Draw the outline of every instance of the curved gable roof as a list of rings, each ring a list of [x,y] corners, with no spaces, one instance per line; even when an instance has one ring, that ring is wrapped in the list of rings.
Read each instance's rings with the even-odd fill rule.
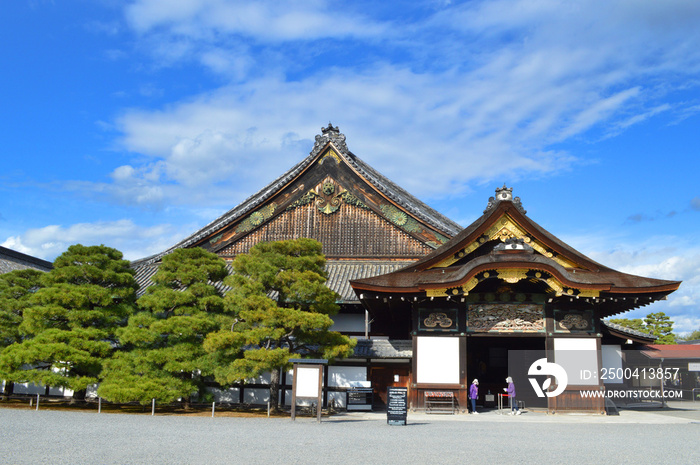
[[[459,262],[469,254],[491,240],[510,238],[522,239],[539,254],[551,259],[565,268],[574,268],[592,271],[604,271],[610,269],[591,259],[559,239],[527,216],[518,198],[513,200],[509,198],[495,202],[492,197],[483,215],[456,235],[442,247],[413,264],[410,268],[418,271],[433,268],[444,268]],[[501,190],[505,188],[497,190],[497,196]]]
[[[330,125],[322,130],[322,134],[316,136],[314,147],[307,157],[269,184],[234,208],[227,212],[165,251],[133,262],[134,266],[147,265],[157,262],[165,255],[176,249],[204,245],[220,232],[228,229],[257,212],[261,212],[256,228],[270,221],[274,215],[267,215],[262,209],[284,193],[287,195],[286,204],[299,199],[305,194],[301,190],[292,194],[288,192],[291,184],[316,167],[326,162],[327,157],[333,158],[341,168],[361,179],[369,189],[386,200],[387,211],[377,211],[376,213],[391,220],[391,214],[410,216],[437,234],[432,234],[443,240],[437,243],[444,242],[461,230],[461,226],[428,206],[391,181],[348,150],[345,140],[345,135],[339,132],[338,128]],[[228,244],[220,241],[210,248],[214,251],[220,250]]]
[[[483,215],[439,249],[401,270],[372,278],[356,280],[350,283],[357,292],[365,291],[398,293],[425,293],[432,296],[465,295],[485,279],[500,279],[515,282],[524,279],[543,282],[558,296],[564,296],[608,299],[609,315],[625,311],[662,299],[679,287],[681,282],[642,277],[617,271],[595,262],[557,238],[528,217],[518,198],[512,199],[512,190],[505,187],[496,191],[496,200],[492,197]],[[479,255],[480,248],[489,249]]]

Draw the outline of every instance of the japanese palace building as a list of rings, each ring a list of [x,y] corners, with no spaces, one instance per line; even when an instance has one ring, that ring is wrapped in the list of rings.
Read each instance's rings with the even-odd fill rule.
[[[586,367],[595,370],[622,357],[623,344],[634,347],[653,342],[653,337],[603,322],[603,318],[658,301],[677,289],[680,283],[630,275],[612,270],[582,255],[531,220],[509,188],[498,189],[481,217],[465,229],[426,205],[386,178],[348,150],[344,134],[330,124],[316,138],[311,155],[239,205],[163,253],[133,262],[142,291],[148,286],[161,258],[176,248],[203,247],[228,261],[260,242],[310,237],[321,242],[327,259],[328,286],[339,294],[341,310],[332,329],[359,338],[354,356],[325,368],[325,401],[344,406],[346,389],[358,383],[371,382],[376,404],[385,401],[387,386],[407,387],[412,408],[424,408],[429,395],[439,392],[450,396],[462,412],[467,407],[466,394],[471,378],[481,379],[481,393],[502,391],[506,376],[513,376],[523,392],[528,388],[526,359],[546,357],[563,363],[565,351],[577,351]],[[582,399],[577,394],[581,386],[600,388],[603,381],[571,380],[563,395],[543,399],[523,396],[530,405],[556,410],[571,409],[603,412],[603,400]],[[267,394],[266,378],[218,394],[233,401],[262,404]],[[289,403],[290,374],[283,374],[283,402]]]
[[[501,392],[506,377],[511,375],[520,387],[518,397],[533,406],[546,408],[551,411],[576,410],[602,413],[605,408],[603,397],[582,397],[580,391],[603,390],[606,384],[600,376],[601,368],[621,366],[624,357],[621,347],[651,342],[649,337],[603,321],[607,317],[643,306],[664,298],[679,287],[680,282],[640,277],[612,270],[590,259],[561,241],[529,218],[518,197],[512,197],[512,190],[503,186],[488,202],[482,216],[437,250],[401,270],[375,277],[353,280],[351,284],[375,320],[374,330],[385,333],[392,339],[410,339],[412,348],[410,398],[412,405],[423,408],[431,395],[449,393],[458,399],[458,405],[466,406],[468,386],[472,378],[480,378],[482,391]],[[538,396],[528,383],[534,362],[544,358],[561,366],[568,372],[568,382],[563,392],[553,397]],[[625,380],[614,380],[623,386]]]

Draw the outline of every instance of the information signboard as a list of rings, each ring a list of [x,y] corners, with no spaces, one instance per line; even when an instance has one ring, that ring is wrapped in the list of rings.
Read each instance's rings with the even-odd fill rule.
[[[387,423],[390,425],[406,425],[408,405],[408,392],[407,388],[397,387],[389,387],[387,393]]]
[[[302,366],[297,367],[294,376],[294,382],[296,386],[296,396],[303,398],[318,398],[320,386],[319,385],[320,370],[323,370],[321,365]]]
[[[293,369],[292,404],[291,415],[291,419],[295,421],[296,415],[296,406],[297,398],[301,398],[316,399],[317,422],[320,422],[322,414],[323,374],[323,366],[327,364],[329,360],[323,359],[290,359],[289,361],[294,364]]]

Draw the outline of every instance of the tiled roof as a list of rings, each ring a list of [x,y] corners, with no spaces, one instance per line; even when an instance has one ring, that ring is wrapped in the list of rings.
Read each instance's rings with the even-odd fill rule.
[[[370,179],[379,190],[407,211],[439,230],[448,232],[452,236],[458,234],[463,228],[458,224],[433,209],[382,175],[370,166],[353,154],[349,152],[348,160],[365,178]]]
[[[358,339],[354,355],[355,357],[366,358],[405,359],[412,358],[413,354],[412,349],[412,340],[365,339]]]
[[[53,267],[52,263],[35,257],[0,246],[0,274],[7,273],[15,270],[26,269],[35,269],[41,271],[50,271]]]
[[[349,284],[349,280],[364,278],[395,271],[412,262],[404,261],[338,260],[326,260],[326,270],[328,274],[327,286],[340,295],[340,303],[359,303],[359,300]],[[151,279],[158,269],[158,264],[143,264],[136,267],[136,280],[139,285],[138,296],[143,295],[148,287],[153,285]],[[213,283],[222,294],[231,289],[221,282]],[[228,272],[232,272],[231,264],[227,264]]]
[[[135,268],[136,270],[136,274],[135,278],[139,288],[137,292],[137,297],[140,297],[145,294],[147,288],[153,286],[154,284],[151,279],[155,275],[159,267],[159,263],[146,265],[141,265]],[[217,282],[213,283],[216,289],[223,294],[229,291],[230,287],[226,286],[221,280]],[[226,267],[229,273],[231,273],[232,269],[227,263]]]
[[[336,261],[332,260],[328,260],[326,264],[326,270],[328,274],[327,286],[339,294],[343,303],[359,303],[359,300],[350,285],[349,281],[355,279],[361,279],[361,277],[370,277],[399,270],[412,262],[400,261],[380,261],[342,260]]]
[[[684,344],[680,345],[652,345],[646,346],[651,350],[645,350],[641,352],[650,359],[687,359],[700,360],[700,345],[687,345]]]
[[[601,323],[609,328],[617,331],[631,336],[643,338],[652,341],[657,339],[657,336],[642,332],[614,323],[605,320],[601,320]]]

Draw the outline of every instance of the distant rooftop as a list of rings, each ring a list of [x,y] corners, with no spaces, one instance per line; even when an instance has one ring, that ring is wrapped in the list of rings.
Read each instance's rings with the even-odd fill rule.
[[[53,267],[51,262],[41,259],[4,247],[0,246],[0,274],[2,274],[21,269],[35,269],[41,271],[50,271]]]

